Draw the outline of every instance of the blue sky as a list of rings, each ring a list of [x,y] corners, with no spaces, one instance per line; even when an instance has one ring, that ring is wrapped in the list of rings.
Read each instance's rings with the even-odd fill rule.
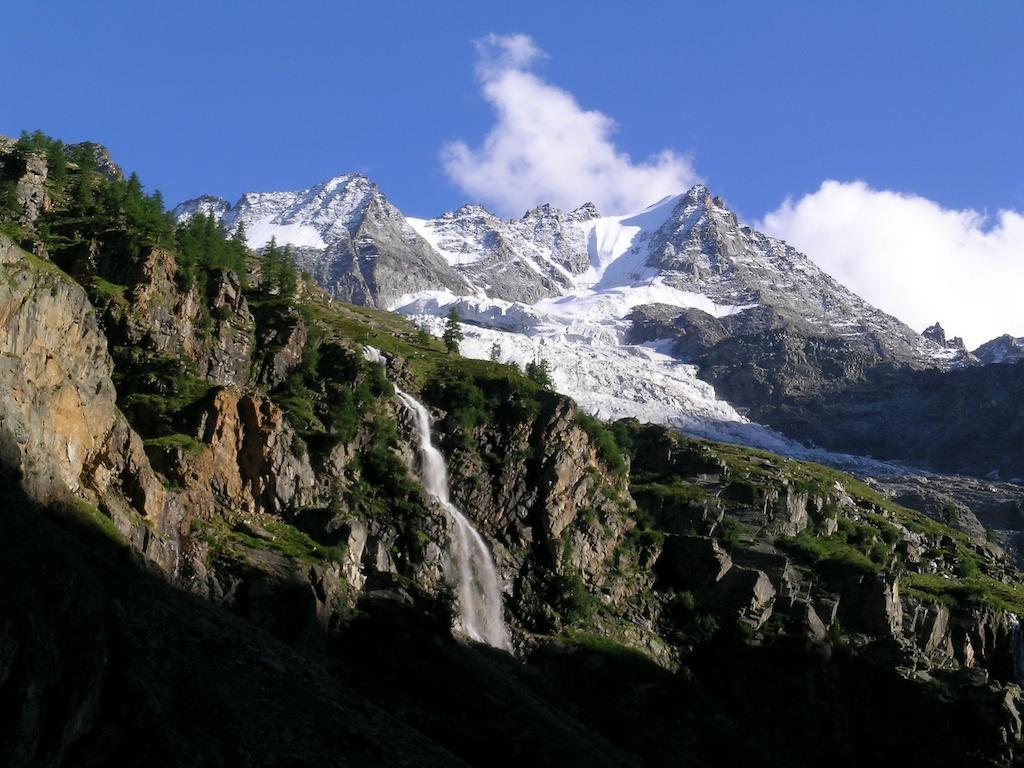
[[[300,188],[340,172],[362,169],[407,215],[431,216],[477,197],[501,209],[468,176],[444,165],[441,148],[462,141],[472,160],[495,125],[494,103],[485,98],[474,41],[490,34],[525,34],[542,53],[520,68],[544,87],[567,93],[582,110],[599,110],[618,126],[606,139],[638,164],[667,149],[751,222],[764,222],[811,253],[844,233],[809,225],[799,203],[810,200],[821,217],[824,181],[863,182],[869,193],[887,191],[917,196],[938,216],[969,210],[989,218],[959,222],[968,240],[1006,226],[997,212],[1024,210],[1024,71],[1018,38],[1024,26],[1024,4],[1013,2],[739,2],[561,3],[379,2],[199,3],[75,2],[8,2],[4,26],[22,33],[4,35],[8,72],[0,101],[0,133],[38,128],[69,141],[92,139],[108,145],[117,160],[163,192],[169,203],[207,192],[235,200],[245,190]],[[819,261],[837,276],[852,279],[823,256]],[[1006,260],[1004,239],[986,241]]]
[[[8,28],[35,31],[5,36],[5,59],[20,66],[6,81],[0,107],[0,132],[37,128],[70,139],[94,139],[109,145],[118,159],[174,201],[208,191],[232,198],[249,189],[300,187],[337,172],[363,168],[411,215],[433,215],[464,200],[445,175],[437,154],[445,140],[480,141],[492,118],[474,79],[472,40],[490,33],[526,33],[550,56],[539,68],[545,78],[618,121],[617,144],[638,160],[666,147],[693,153],[694,163],[709,183],[750,216],[759,216],[788,196],[812,191],[824,178],[863,179],[876,187],[916,192],[951,207],[1024,208],[1024,68],[1019,46],[1024,14],[1022,3],[796,3],[594,3],[343,2],[213,3],[59,2],[12,3],[4,12]]]

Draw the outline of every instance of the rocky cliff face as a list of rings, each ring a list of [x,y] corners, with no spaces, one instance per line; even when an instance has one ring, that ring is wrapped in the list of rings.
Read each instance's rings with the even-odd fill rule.
[[[111,379],[112,366],[104,337],[84,291],[57,268],[17,248],[6,238],[0,235],[0,268],[5,276],[0,292],[0,318],[3,390],[0,447],[4,465],[19,474],[22,486],[32,499],[45,503],[63,498],[70,493],[103,503],[118,529],[148,559],[170,575],[178,568],[178,529],[183,510],[150,468],[140,439],[115,406],[115,395]]]

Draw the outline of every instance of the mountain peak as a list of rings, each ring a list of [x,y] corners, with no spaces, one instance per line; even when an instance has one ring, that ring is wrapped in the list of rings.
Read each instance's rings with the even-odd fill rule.
[[[588,201],[571,212],[570,217],[578,221],[587,221],[599,218],[601,217],[599,210],[594,203]]]
[[[522,218],[522,220],[560,214],[562,213],[561,209],[556,208],[549,203],[543,203],[525,212]]]
[[[334,189],[342,185],[346,185],[366,187],[371,187],[375,188],[376,184],[367,176],[363,172],[355,172],[338,174],[313,187],[314,188]]]
[[[931,340],[944,347],[946,343],[946,333],[940,322],[937,322],[922,331],[922,336]]]
[[[684,195],[684,199],[690,203],[699,203],[707,205],[712,203],[714,199],[708,187],[701,182],[692,186]]]
[[[231,204],[222,197],[211,195],[203,195],[197,198],[182,202],[173,209],[172,214],[176,221],[186,223],[198,215],[211,216],[220,221],[226,212],[231,208]]]
[[[443,214],[438,218],[447,219],[457,219],[475,217],[482,217],[488,219],[498,219],[499,217],[488,209],[483,205],[478,203],[467,203],[452,211]]]
[[[1004,363],[1014,363],[1024,359],[1024,337],[1016,338],[1009,334],[1005,334],[983,344],[974,350],[974,354],[983,364]]]

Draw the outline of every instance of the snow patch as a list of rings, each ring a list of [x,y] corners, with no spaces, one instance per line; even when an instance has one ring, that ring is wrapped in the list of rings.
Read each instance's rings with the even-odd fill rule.
[[[256,222],[246,228],[246,240],[249,247],[254,249],[263,247],[273,239],[277,245],[287,245],[320,249],[326,248],[326,244],[317,229],[311,225],[299,223],[285,224],[274,223],[273,220],[268,219]]]
[[[416,233],[420,235],[450,266],[463,266],[475,263],[485,256],[480,250],[466,249],[460,251],[451,249],[445,245],[452,245],[450,241],[446,241],[441,233],[437,230],[434,220],[429,220],[406,217],[408,223]]]

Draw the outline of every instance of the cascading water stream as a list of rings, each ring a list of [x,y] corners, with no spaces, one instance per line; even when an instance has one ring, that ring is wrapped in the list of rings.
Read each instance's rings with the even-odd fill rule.
[[[395,385],[397,399],[413,418],[417,433],[420,477],[423,487],[438,503],[450,518],[453,525],[452,554],[456,567],[459,620],[463,631],[472,639],[502,649],[511,649],[508,632],[504,622],[501,591],[493,558],[483,538],[459,509],[450,501],[446,460],[431,441],[431,423],[429,414],[425,406]],[[386,366],[386,360],[377,349],[368,346],[363,349],[367,360]]]

